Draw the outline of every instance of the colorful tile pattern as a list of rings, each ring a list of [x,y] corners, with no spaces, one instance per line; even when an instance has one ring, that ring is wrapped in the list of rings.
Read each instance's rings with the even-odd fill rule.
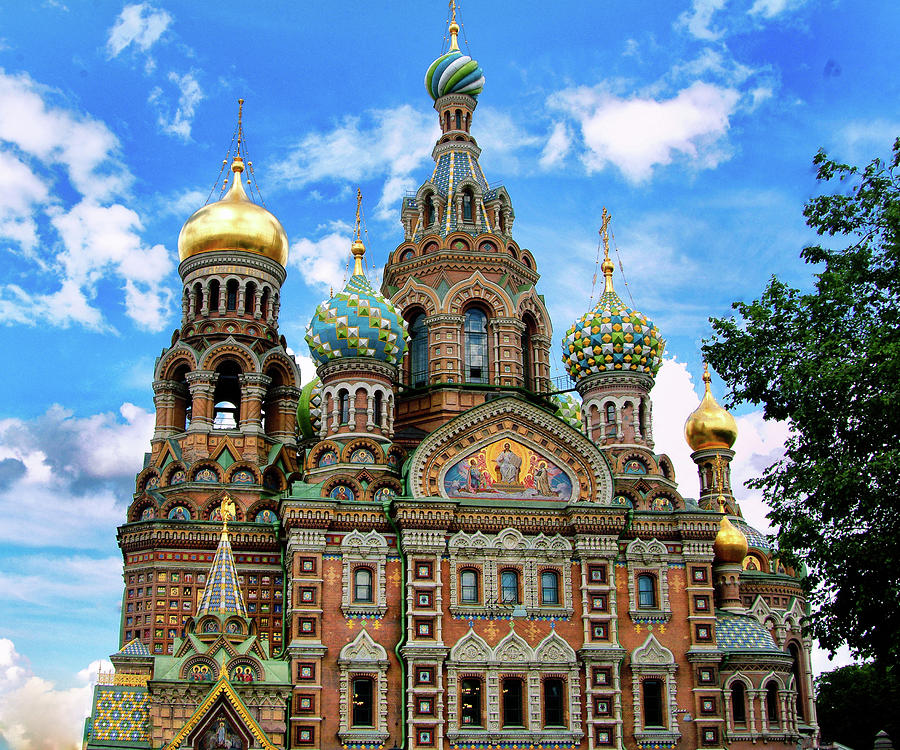
[[[570,377],[576,382],[588,375],[605,371],[635,371],[655,376],[661,366],[665,343],[658,328],[643,314],[627,307],[614,291],[603,294],[595,307],[579,319],[566,333],[562,343],[563,355],[562,360]]]
[[[248,617],[247,612],[240,589],[231,546],[227,533],[222,533],[198,607],[196,617],[208,614],[234,614]]]
[[[321,424],[322,405],[321,382],[319,378],[315,378],[303,387],[298,405],[297,414],[298,424],[301,434],[304,438],[312,438],[318,435]]]
[[[142,689],[129,690],[124,688],[98,688],[95,694],[95,702],[91,730],[92,741],[146,742],[150,740],[149,712],[150,698],[146,691]]]
[[[749,546],[766,552],[774,552],[773,548],[766,535],[749,525],[744,519],[732,517],[730,520],[744,535],[747,539]]]
[[[318,364],[342,357],[371,357],[392,364],[399,364],[406,349],[408,336],[407,325],[397,308],[381,294],[372,288],[365,276],[353,275],[343,290],[319,305],[309,325],[305,336],[312,356]]]
[[[116,655],[134,656],[143,657],[150,657],[151,653],[145,644],[136,637],[120,649],[120,650]]]
[[[581,402],[570,393],[560,393],[551,395],[551,400],[558,406],[555,415],[567,423],[579,432],[583,431],[583,426],[581,406]]]
[[[766,628],[754,618],[750,616],[721,612],[716,613],[716,638],[719,648],[723,650],[757,650],[780,652]]]

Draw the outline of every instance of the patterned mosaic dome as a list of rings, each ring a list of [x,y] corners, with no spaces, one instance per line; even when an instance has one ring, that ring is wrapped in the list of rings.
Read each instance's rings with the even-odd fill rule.
[[[658,328],[642,313],[626,306],[614,291],[612,282],[613,264],[607,255],[602,267],[605,278],[605,290],[595,307],[584,315],[568,329],[562,342],[563,355],[562,360],[571,379],[577,382],[587,375],[608,371],[633,371],[655,376],[661,365],[665,343]]]
[[[475,98],[483,90],[485,80],[482,69],[477,62],[459,50],[457,38],[459,28],[454,18],[449,27],[451,39],[450,50],[432,62],[425,75],[425,86],[433,100],[449,94],[466,94]]]
[[[297,416],[298,427],[303,438],[312,438],[317,436],[321,425],[321,382],[319,378],[315,378],[301,389],[301,395],[298,403]]]
[[[551,400],[556,404],[557,408],[555,415],[580,432],[583,428],[581,402],[570,393],[559,393],[551,395]]]
[[[356,239],[352,249],[355,259],[354,272],[344,289],[319,305],[307,329],[305,337],[314,360],[320,365],[337,358],[358,357],[371,357],[392,365],[399,364],[406,349],[408,335],[407,326],[398,309],[382,295],[371,287],[362,269],[361,258],[365,251],[363,243]]]

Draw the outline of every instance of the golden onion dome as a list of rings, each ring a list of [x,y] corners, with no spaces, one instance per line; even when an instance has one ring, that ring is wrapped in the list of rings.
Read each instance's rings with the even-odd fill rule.
[[[194,213],[183,226],[178,239],[178,249],[180,262],[200,253],[235,250],[259,254],[277,262],[284,267],[288,258],[288,241],[281,223],[266,209],[250,200],[243,187],[241,175],[244,169],[243,159],[237,155],[232,162],[232,183],[227,193],[221,200],[204,206]]]
[[[746,536],[723,514],[713,546],[715,561],[719,563],[742,563],[748,552],[748,542]],[[724,511],[725,499],[719,496],[720,509]]]
[[[735,418],[717,403],[711,392],[710,384],[711,378],[706,364],[702,378],[705,384],[705,394],[699,406],[687,419],[684,427],[686,441],[693,451],[709,448],[721,448],[730,449],[736,441],[738,432]]]

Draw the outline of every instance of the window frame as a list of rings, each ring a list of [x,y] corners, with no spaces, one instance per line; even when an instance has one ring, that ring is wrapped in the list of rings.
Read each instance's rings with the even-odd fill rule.
[[[484,728],[483,710],[484,706],[484,679],[476,676],[468,676],[460,678],[459,685],[459,723],[460,729],[477,728]],[[478,721],[466,722],[465,718],[467,711],[474,711],[473,717]],[[471,694],[474,698],[467,702],[466,691],[475,689]],[[468,682],[470,686],[466,687]]]
[[[641,573],[637,575],[636,585],[637,599],[637,608],[643,610],[654,610],[659,609],[659,602],[656,577],[650,573]],[[642,582],[646,582],[650,584],[649,591],[642,589]],[[645,595],[650,594],[649,604],[645,600]]]
[[[521,578],[518,570],[511,568],[504,568],[499,571],[499,583],[500,603],[504,605],[517,605],[521,604],[521,590],[520,586]],[[512,576],[515,583],[515,594],[513,598],[507,598],[507,592],[511,590],[507,581],[509,580],[508,576]]]
[[[459,603],[465,605],[476,605],[481,604],[480,577],[478,569],[469,567],[459,570]],[[467,589],[471,590],[473,594],[472,598],[467,598],[466,593]],[[470,584],[465,581],[468,576],[472,576],[474,580]]]
[[[523,704],[526,698],[527,690],[524,679],[520,677],[509,676],[501,679],[500,686],[500,709],[501,729],[517,729],[526,727],[526,718]],[[509,687],[516,685],[517,696],[509,695]]]
[[[465,310],[463,316],[463,380],[467,383],[487,385],[490,381],[489,316],[481,307],[473,306]],[[472,363],[477,359],[483,360],[476,368]],[[473,369],[480,370],[478,375],[473,375]],[[478,330],[481,326],[480,320],[483,321],[483,330]],[[480,322],[477,324],[473,323],[476,319]]]
[[[540,576],[540,600],[541,606],[547,606],[554,607],[561,606],[560,587],[560,583],[561,577],[558,571],[551,569],[546,569],[541,571]],[[553,579],[553,584],[552,589],[548,588],[545,583],[545,579],[549,577]],[[548,599],[546,595],[550,589],[553,593],[553,600]]]
[[[376,727],[374,706],[375,702],[375,679],[370,676],[352,676],[350,686],[350,696],[351,706],[349,726],[354,729],[373,729]],[[369,692],[368,697],[368,705],[360,707],[357,703],[357,685],[367,684]],[[357,711],[361,709],[367,710],[369,721],[357,721]]]
[[[567,694],[567,689],[566,681],[559,677],[550,677],[542,681],[542,724],[544,728],[567,728],[566,716]],[[559,684],[559,696],[553,700],[559,700],[559,706],[549,706],[550,697],[548,695],[548,687],[552,684]],[[558,713],[559,718],[559,722],[551,722],[549,718],[551,712]]]
[[[352,602],[355,604],[374,604],[374,571],[369,567],[365,565],[359,565],[353,568],[353,593]],[[368,594],[367,598],[360,597],[360,588],[368,586]],[[368,575],[368,584],[361,583],[359,579],[362,574]]]

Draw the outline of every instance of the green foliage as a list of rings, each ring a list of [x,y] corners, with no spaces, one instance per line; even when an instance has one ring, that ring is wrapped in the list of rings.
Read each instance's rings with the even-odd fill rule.
[[[816,681],[816,694],[817,714],[823,740],[842,743],[860,750],[867,750],[873,747],[874,739],[878,731],[885,730],[892,739],[900,737],[900,717],[896,711],[900,703],[900,684],[895,669],[886,672],[878,670],[873,663],[848,665],[821,675]]]
[[[833,651],[846,642],[856,654],[874,657],[884,664],[900,663],[900,347],[900,141],[895,141],[891,162],[874,161],[863,169],[833,162],[821,151],[815,156],[819,180],[837,183],[840,191],[811,199],[803,211],[808,223],[821,236],[841,237],[849,246],[835,251],[819,245],[804,248],[800,256],[816,268],[814,291],[804,294],[773,277],[759,300],[733,303],[738,317],[711,320],[714,334],[703,346],[705,356],[731,389],[730,403],[762,404],[766,419],[787,420],[792,430],[784,459],[767,468],[754,483],[772,509],[769,516],[778,530],[778,545],[785,560],[806,565],[809,573],[806,583],[813,609],[809,627],[825,648]]]

